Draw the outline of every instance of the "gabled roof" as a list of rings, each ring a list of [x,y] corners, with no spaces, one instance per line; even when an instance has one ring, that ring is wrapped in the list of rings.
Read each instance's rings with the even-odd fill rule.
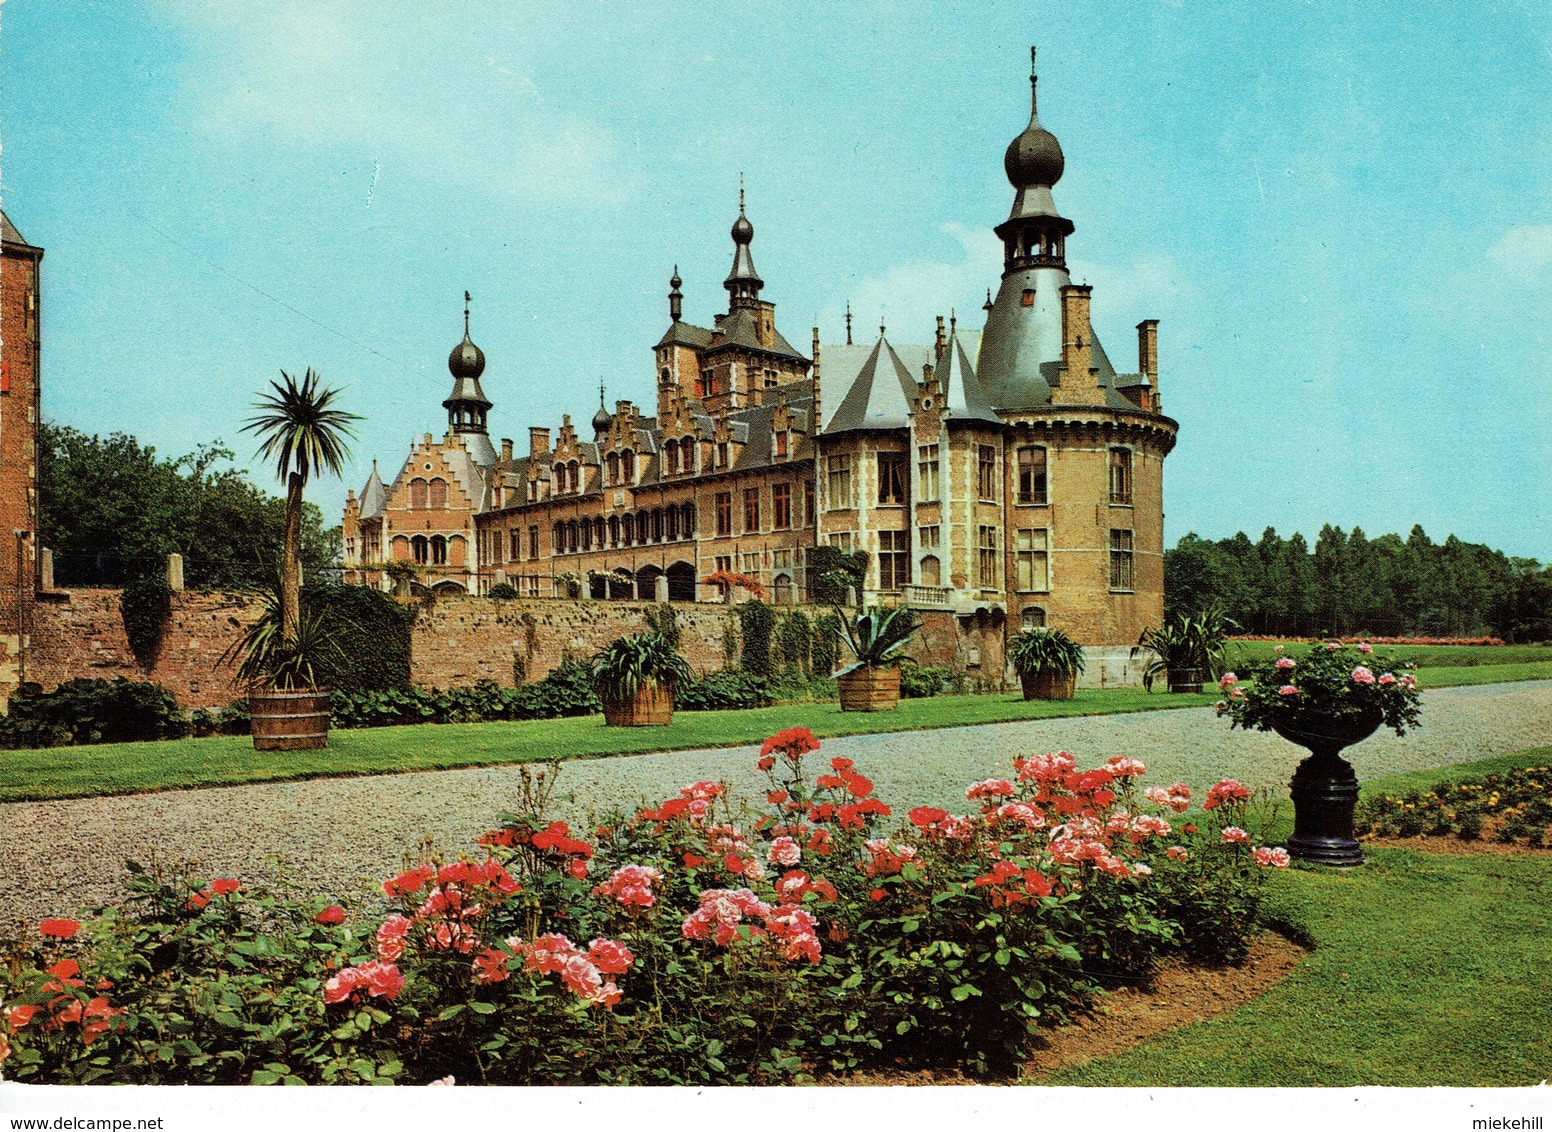
[[[825,429],[826,434],[865,429],[895,429],[908,427],[912,401],[918,390],[917,382],[887,341],[882,336],[864,363]]]
[[[360,496],[360,520],[379,518],[387,506],[388,496],[379,475],[377,463],[374,459],[372,470]]]
[[[738,307],[725,316],[719,316],[717,326],[712,343],[713,347],[735,346],[740,348],[772,354],[803,362],[810,361],[808,357],[796,351],[778,331],[774,331],[772,344],[768,347],[760,344],[756,316],[748,309]]]
[[[942,396],[945,417],[952,420],[974,420],[1000,424],[1000,419],[990,405],[956,334],[950,337],[935,373]]]
[[[0,238],[6,243],[16,244],[28,247],[32,247],[24,237],[18,231],[3,211],[0,211]]]

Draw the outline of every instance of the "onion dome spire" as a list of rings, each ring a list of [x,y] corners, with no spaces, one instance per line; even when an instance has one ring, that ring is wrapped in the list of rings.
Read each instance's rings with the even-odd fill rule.
[[[605,397],[605,385],[601,380],[599,385],[600,405],[592,420],[592,425],[596,436],[608,431],[612,418],[611,414],[607,411]]]
[[[754,227],[745,214],[745,197],[741,174],[739,201],[740,213],[731,230],[731,236],[735,245],[735,256],[731,272],[724,284],[730,295],[730,309],[754,305],[758,301],[763,282],[759,277],[753,263],[750,247],[754,234]]]
[[[1064,171],[1064,156],[1057,138],[1042,126],[1038,119],[1037,90],[1038,77],[1035,71],[1036,48],[1031,46],[1031,118],[1024,131],[1009,144],[1004,157],[1005,171],[1011,184],[1020,190],[1035,186],[1052,187],[1059,181]]]
[[[678,273],[677,264],[675,264],[670,282],[669,300],[671,320],[675,324],[682,320],[682,310],[683,296],[681,288],[683,282]]]
[[[453,390],[442,406],[448,411],[451,432],[465,435],[471,451],[482,465],[494,464],[495,457],[487,435],[487,413],[492,404],[483,392],[479,379],[485,367],[485,357],[482,350],[472,342],[469,332],[469,315],[470,293],[465,291],[464,338],[451,352],[448,364],[454,383]]]

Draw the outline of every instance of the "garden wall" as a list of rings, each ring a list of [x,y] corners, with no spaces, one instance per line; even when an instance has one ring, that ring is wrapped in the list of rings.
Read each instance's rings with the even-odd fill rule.
[[[119,590],[76,589],[43,592],[35,604],[26,663],[26,679],[50,689],[69,679],[123,677],[160,682],[187,708],[224,706],[238,696],[230,681],[233,667],[218,660],[260,614],[256,603],[241,594],[180,592],[172,594],[170,619],[155,663],[148,671],[135,660],[124,631]],[[616,638],[644,630],[650,601],[495,600],[451,595],[417,605],[411,640],[411,682],[417,686],[447,688],[489,679],[504,687],[542,678],[567,656],[586,657]],[[921,610],[923,629],[912,653],[920,663],[944,667],[982,686],[1001,686],[1005,624],[1000,614],[960,616],[948,611]],[[737,634],[730,606],[706,603],[673,603],[681,633],[681,650],[697,672],[708,672],[729,666],[729,633]],[[1090,650],[1091,661],[1082,686],[1114,686],[1138,681],[1120,650]],[[0,697],[8,697],[18,681],[14,655],[0,663]],[[816,620],[826,608],[792,606]]]

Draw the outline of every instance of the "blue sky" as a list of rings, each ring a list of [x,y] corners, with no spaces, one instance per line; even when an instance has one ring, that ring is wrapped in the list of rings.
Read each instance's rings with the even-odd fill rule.
[[[7,213],[30,240],[45,247],[45,416],[92,432],[129,431],[171,455],[219,438],[249,455],[239,427],[257,390],[280,371],[316,367],[365,419],[348,480],[310,489],[331,518],[376,457],[395,470],[418,433],[445,429],[446,355],[460,335],[462,291],[470,289],[496,436],[592,415],[600,378],[616,396],[652,404],[651,348],[667,324],[666,281],[676,261],[685,281],[687,318],[704,323],[723,305],[740,171],[747,183],[755,259],[785,335],[803,349],[816,316],[825,341],[839,341],[848,300],[863,336],[884,319],[895,342],[927,342],[933,316],[956,307],[971,330],[1000,264],[992,229],[1012,203],[1000,157],[1027,117],[1027,45],[1040,44],[1042,117],[1068,155],[1056,200],[1078,229],[1067,245],[1075,279],[1094,284],[1094,323],[1119,367],[1132,368],[1137,320],[1160,318],[1163,406],[1182,426],[1166,475],[1167,538],[1360,524],[1370,535],[1413,525],[1552,561],[1552,115],[1552,10],[1540,3],[1083,3],[885,4],[177,3],[8,0],[0,17],[0,190]]]

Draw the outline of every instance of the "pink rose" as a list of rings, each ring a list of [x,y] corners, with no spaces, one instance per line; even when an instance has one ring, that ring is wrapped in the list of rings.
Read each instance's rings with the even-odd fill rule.
[[[1367,642],[1362,642],[1357,647],[1357,651],[1363,654],[1369,654],[1373,652],[1372,646]]]
[[[1338,642],[1328,642],[1326,647],[1330,652],[1338,651],[1343,646]]]
[[[1167,858],[1171,860],[1184,860],[1189,856],[1189,852],[1184,846],[1172,846],[1167,849],[1166,854]]]
[[[797,864],[801,857],[801,849],[795,840],[789,836],[776,837],[772,842],[768,850],[768,860],[774,865],[789,867]]]
[[[1358,666],[1353,672],[1351,677],[1354,682],[1359,684],[1366,685],[1375,683],[1375,678],[1372,672],[1366,666]]]
[[[1284,650],[1284,646],[1278,645],[1274,647],[1274,652],[1278,653],[1282,653]]]
[[[1386,673],[1378,678],[1378,683],[1383,686],[1388,686],[1396,683],[1396,679],[1394,675],[1390,673]]]
[[[1256,865],[1263,867],[1285,868],[1289,866],[1290,856],[1285,848],[1259,847],[1253,850],[1253,859]]]
[[[1275,663],[1275,668],[1282,670],[1288,670],[1296,667],[1296,661],[1288,657],[1281,657]]]
[[[1248,833],[1244,829],[1233,826],[1228,826],[1222,831],[1221,838],[1223,843],[1228,844],[1234,844],[1247,842],[1249,837]]]
[[[1278,694],[1284,696],[1293,696],[1298,694],[1299,690],[1294,686],[1290,684],[1279,687]]]
[[[1225,672],[1218,683],[1220,690],[1225,690],[1237,683],[1237,675],[1232,672]]]

